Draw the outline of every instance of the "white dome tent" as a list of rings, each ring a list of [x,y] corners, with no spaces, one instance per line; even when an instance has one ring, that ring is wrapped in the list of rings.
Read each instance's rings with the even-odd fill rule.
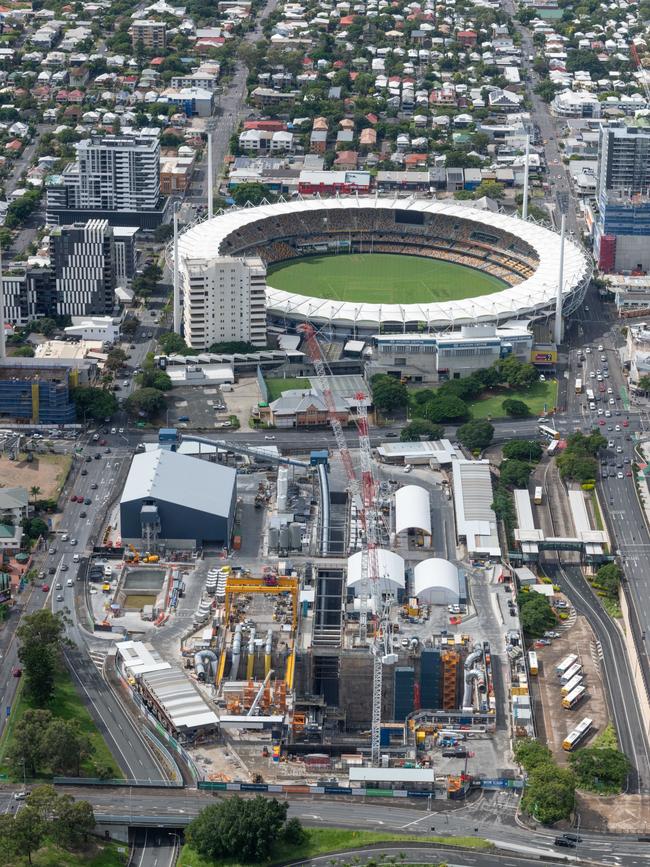
[[[379,575],[378,582],[378,593],[397,597],[399,591],[405,590],[405,570],[403,558],[392,551],[378,548],[376,551]],[[362,570],[363,552],[359,551],[347,559],[347,587],[354,590],[355,595],[359,596],[362,592]],[[372,596],[372,590],[368,587],[368,593]]]
[[[443,605],[458,604],[460,597],[460,581],[457,567],[447,560],[440,558],[431,558],[420,562],[415,566],[413,584],[414,594],[420,603],[427,604]]]
[[[430,537],[432,534],[430,500],[429,493],[425,488],[418,485],[406,485],[395,492],[395,532],[399,534],[407,530],[419,530]]]

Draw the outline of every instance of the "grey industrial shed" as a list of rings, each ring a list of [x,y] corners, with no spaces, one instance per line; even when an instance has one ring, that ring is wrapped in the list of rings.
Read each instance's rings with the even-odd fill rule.
[[[121,535],[124,540],[151,538],[152,532],[156,538],[179,545],[201,546],[206,544],[229,545],[232,537],[236,503],[236,471],[232,468],[190,457],[169,450],[156,449],[134,456],[122,494],[120,505]]]

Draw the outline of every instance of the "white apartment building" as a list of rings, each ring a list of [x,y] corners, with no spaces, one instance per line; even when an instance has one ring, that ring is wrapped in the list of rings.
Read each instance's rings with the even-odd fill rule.
[[[157,138],[141,136],[92,136],[77,145],[77,176],[75,208],[108,211],[154,211],[160,199],[160,146]]]
[[[207,349],[214,343],[228,341],[246,341],[261,347],[266,346],[266,267],[259,257],[243,258],[222,257],[206,258],[182,258],[180,264],[180,277],[182,282],[184,333],[187,344],[196,349]]]

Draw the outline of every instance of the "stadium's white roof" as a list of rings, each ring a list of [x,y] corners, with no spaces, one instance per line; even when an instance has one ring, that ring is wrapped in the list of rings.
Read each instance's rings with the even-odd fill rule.
[[[457,604],[460,594],[460,585],[457,567],[449,561],[439,558],[431,558],[415,564],[414,573],[414,595],[423,601],[444,604]]]
[[[431,535],[431,518],[429,492],[424,488],[417,485],[406,485],[395,492],[395,528],[396,534],[408,529],[417,529]]]
[[[539,263],[533,276],[516,285],[495,293],[474,298],[425,304],[386,305],[329,300],[291,293],[268,287],[266,291],[268,309],[273,314],[294,319],[378,329],[383,322],[425,322],[428,326],[451,327],[533,314],[553,304],[556,294],[560,253],[560,236],[547,228],[503,214],[465,207],[458,203],[426,199],[350,197],[325,199],[297,200],[252,208],[231,209],[212,219],[196,224],[179,238],[180,259],[205,258],[227,255],[220,248],[225,238],[249,224],[264,219],[272,220],[282,215],[298,214],[308,211],[339,210],[365,208],[422,212],[452,217],[485,225],[486,230],[497,228],[519,237],[536,251]],[[586,256],[576,244],[567,239],[565,245],[563,294],[569,296],[589,276],[590,269]],[[268,236],[273,237],[274,228],[271,221]]]
[[[405,571],[403,558],[392,551],[385,549],[376,549],[379,576],[378,581],[379,587],[377,588],[380,593],[393,594],[399,589],[405,589]],[[364,552],[359,551],[347,559],[347,586],[355,588],[355,592],[361,592],[362,570]],[[370,593],[372,588],[368,588]]]

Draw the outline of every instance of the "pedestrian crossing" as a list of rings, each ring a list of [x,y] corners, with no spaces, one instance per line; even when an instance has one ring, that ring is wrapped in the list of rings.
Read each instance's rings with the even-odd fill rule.
[[[89,651],[89,655],[90,659],[100,674],[103,672],[104,664],[107,655],[107,651],[102,649],[93,649]]]

